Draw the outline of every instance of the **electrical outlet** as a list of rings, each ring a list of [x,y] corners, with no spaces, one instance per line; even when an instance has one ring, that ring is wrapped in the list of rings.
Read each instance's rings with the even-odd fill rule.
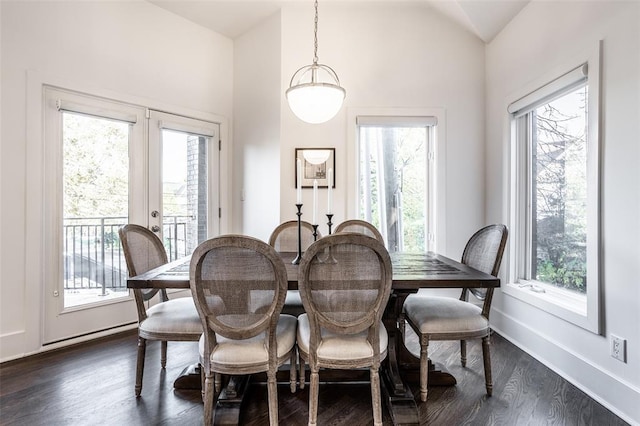
[[[626,363],[626,339],[624,339],[614,335],[611,335],[611,356],[625,363]]]

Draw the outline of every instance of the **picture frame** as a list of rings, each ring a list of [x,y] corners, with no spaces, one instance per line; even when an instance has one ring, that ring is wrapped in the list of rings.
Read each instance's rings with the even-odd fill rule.
[[[318,188],[328,188],[329,182],[329,169],[332,169],[332,188],[335,188],[335,175],[336,171],[335,164],[335,148],[295,148],[295,189],[301,184],[301,188],[313,188],[313,181],[318,180]],[[302,168],[301,172],[298,169],[298,163]]]

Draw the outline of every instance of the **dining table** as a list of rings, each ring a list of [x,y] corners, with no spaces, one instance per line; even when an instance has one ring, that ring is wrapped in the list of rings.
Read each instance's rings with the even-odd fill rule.
[[[456,289],[476,287],[483,288],[500,287],[499,278],[477,270],[448,257],[432,252],[391,252],[392,270],[392,291],[383,316],[383,322],[389,336],[389,344],[386,358],[381,367],[381,391],[392,420],[395,425],[419,425],[418,407],[414,396],[406,380],[419,370],[419,361],[405,346],[402,322],[403,305],[406,298],[424,288],[445,288]],[[127,288],[190,289],[189,271],[190,255],[128,279]],[[215,413],[214,424],[238,424],[244,391],[247,387],[248,379],[232,378],[217,399]],[[429,386],[449,386],[457,384],[454,376],[429,362]],[[298,264],[291,263],[298,253],[282,252],[280,255],[286,268],[288,280],[288,288],[295,291],[298,287]],[[191,379],[188,373],[174,381],[174,388],[200,387],[200,378],[196,367],[190,367]]]

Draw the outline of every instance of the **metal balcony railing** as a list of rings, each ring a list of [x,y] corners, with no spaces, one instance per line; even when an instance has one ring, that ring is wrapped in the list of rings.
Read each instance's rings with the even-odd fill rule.
[[[118,234],[118,229],[127,223],[127,217],[92,217],[88,218],[64,218],[63,233],[64,273],[64,290],[102,288],[102,294],[106,293],[107,289],[123,291],[126,287],[126,281],[128,274],[124,255]],[[191,216],[164,216],[163,225],[163,241],[170,261],[186,256],[189,252],[187,241],[188,224],[194,221]]]

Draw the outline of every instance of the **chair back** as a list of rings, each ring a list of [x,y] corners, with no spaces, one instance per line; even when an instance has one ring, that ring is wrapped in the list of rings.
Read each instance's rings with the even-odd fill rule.
[[[247,339],[267,330],[270,336],[269,340],[275,350],[275,330],[284,301],[288,284],[286,269],[279,255],[271,246],[255,238],[239,235],[227,235],[214,238],[201,243],[193,253],[190,266],[190,288],[205,331],[205,344],[210,354],[216,343],[215,333],[230,339]]]
[[[502,224],[493,224],[485,227],[477,231],[468,241],[463,252],[461,263],[465,264],[478,270],[492,275],[497,277],[499,270],[508,235],[508,231],[506,226]],[[488,289],[478,288],[472,288],[468,289],[480,300],[484,300],[487,295]]]
[[[392,269],[390,257],[384,245],[375,239],[361,234],[353,233],[337,233],[316,241],[304,254],[299,268],[298,283],[301,297],[308,316],[311,330],[310,352],[314,353],[321,340],[320,327],[325,328],[335,333],[346,334],[354,334],[369,329],[368,338],[375,352],[373,356],[379,356],[379,324],[385,307],[390,295],[392,280]]]
[[[274,229],[269,238],[269,244],[278,252],[298,252],[298,224],[297,220],[284,222]],[[304,251],[314,242],[313,233],[313,227],[309,222],[301,221],[301,250]],[[318,230],[317,235],[318,240],[322,236]]]
[[[382,235],[376,227],[372,224],[364,220],[352,219],[353,220],[348,220],[341,223],[336,227],[336,233],[345,232],[353,232],[363,234],[371,237],[376,239],[384,245],[384,239]]]
[[[131,277],[142,274],[150,270],[165,264],[168,262],[166,251],[161,241],[157,235],[145,227],[134,224],[127,224],[119,229],[119,235],[121,242],[129,275]],[[168,300],[166,290],[152,289],[133,289],[138,311],[139,321],[146,319],[146,311],[143,303],[151,299],[160,291],[160,299],[164,301]]]

